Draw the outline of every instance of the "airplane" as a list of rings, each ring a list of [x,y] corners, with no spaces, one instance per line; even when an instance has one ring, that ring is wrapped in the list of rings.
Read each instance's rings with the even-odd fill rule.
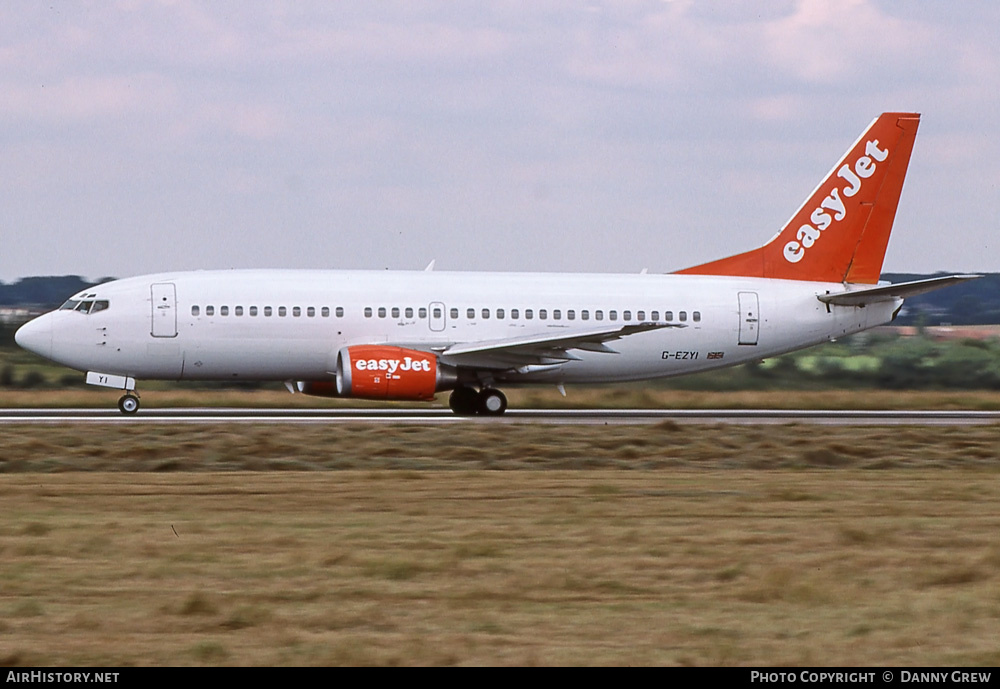
[[[292,393],[378,400],[433,400],[437,392],[450,391],[449,406],[458,415],[500,415],[508,406],[500,387],[552,383],[565,393],[565,384],[648,380],[688,374],[776,356],[893,321],[906,298],[980,276],[953,275],[896,284],[878,282],[921,115],[891,112],[877,116],[777,234],[757,249],[667,274],[480,273],[425,271],[252,270],[170,272],[111,281],[76,294],[58,308],[23,325],[15,334],[18,345],[57,363],[85,372],[87,383],[123,390],[118,407],[127,415],[140,409],[136,380],[283,381]]]

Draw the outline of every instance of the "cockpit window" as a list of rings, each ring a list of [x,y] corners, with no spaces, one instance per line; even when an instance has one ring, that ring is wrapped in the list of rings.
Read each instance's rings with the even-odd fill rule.
[[[59,310],[72,310],[87,314],[92,314],[109,308],[109,300],[76,300],[70,299],[60,306]]]

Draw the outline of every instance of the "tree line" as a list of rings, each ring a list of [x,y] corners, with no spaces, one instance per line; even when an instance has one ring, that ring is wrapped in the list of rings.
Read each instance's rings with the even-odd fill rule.
[[[907,299],[903,309],[896,321],[896,325],[959,325],[1000,324],[1000,273],[989,273],[982,278]],[[87,288],[114,279],[109,277],[91,281],[75,275],[62,276],[34,277],[23,278],[11,284],[0,283],[0,307],[29,307],[41,310],[55,308],[70,296]],[[882,278],[891,282],[900,282],[923,279],[941,274],[886,273]]]

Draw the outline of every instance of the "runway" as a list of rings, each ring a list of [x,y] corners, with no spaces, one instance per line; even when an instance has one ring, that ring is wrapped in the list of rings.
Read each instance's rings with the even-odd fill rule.
[[[1000,424],[1000,411],[936,410],[858,410],[610,409],[562,410],[528,409],[509,410],[500,417],[459,417],[444,409],[259,409],[233,408],[170,408],[166,409],[144,409],[134,416],[123,415],[116,409],[0,409],[0,425],[105,424],[110,425],[205,424],[247,424],[268,425],[291,424],[328,425],[353,424],[416,424],[423,425],[470,424],[611,425],[637,425],[663,423],[761,425],[796,424],[838,426],[954,426]]]

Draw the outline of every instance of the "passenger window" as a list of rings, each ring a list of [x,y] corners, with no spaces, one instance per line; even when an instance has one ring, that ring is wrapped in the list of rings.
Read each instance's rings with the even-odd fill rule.
[[[581,319],[585,321],[589,320],[590,316],[589,310],[582,310],[581,313]]]
[[[645,321],[646,317],[645,311],[641,310],[637,312],[637,319],[640,321]]]
[[[475,310],[472,308],[468,308],[467,311],[467,319],[472,320],[476,319],[475,318]]]
[[[433,310],[433,318],[438,319],[442,318],[443,314],[443,310],[439,307],[435,307]]]
[[[553,319],[556,320],[561,320],[562,316],[561,310],[557,309],[553,310]]]
[[[371,318],[373,315],[373,311],[372,307],[365,307],[364,312],[364,316],[367,318]]]
[[[380,318],[384,318],[387,316],[387,312],[385,307],[378,307],[378,317]]]
[[[336,309],[335,313],[338,318],[340,318],[344,316],[344,309],[345,308],[337,306]]]
[[[541,320],[547,320],[548,314],[547,310],[545,309],[540,309],[538,313],[540,321]]]
[[[210,305],[206,306],[205,310],[206,316],[214,316],[214,306]]]
[[[227,306],[221,306],[220,309],[220,315],[223,316],[228,316],[229,314],[229,307]]]
[[[264,309],[264,316],[267,317],[271,317],[273,313],[272,307],[270,306],[265,306]]]
[[[316,314],[315,307],[309,306],[311,307],[307,307],[307,316],[311,318],[315,317]]]
[[[673,312],[671,311],[666,311],[664,314],[664,320],[667,321],[672,321],[673,319]]]
[[[651,312],[651,320],[654,321],[659,321],[659,312],[655,310]]]
[[[604,315],[602,310],[598,310],[596,311],[595,312],[595,320],[600,321],[604,320]]]
[[[301,308],[297,306],[293,307],[292,312],[293,317],[300,317],[301,315]]]
[[[631,321],[631,317],[632,315],[630,310],[627,310],[623,312],[623,320],[626,321]]]
[[[427,308],[425,307],[420,307],[418,310],[418,318],[423,319],[427,318]]]
[[[692,315],[694,323],[695,322],[700,322],[701,320],[701,316],[700,311],[694,311]]]
[[[252,317],[256,317],[258,314],[258,307],[256,306],[253,306],[249,307],[249,315]]]
[[[520,315],[519,314],[519,310],[517,309],[512,309],[511,312],[511,319],[515,319],[513,320],[519,319]]]
[[[687,319],[687,313],[686,311],[683,311],[679,312],[679,320],[683,322],[688,320]]]
[[[244,314],[244,310],[243,306],[237,306],[234,308],[234,312],[235,316],[243,316]]]
[[[197,305],[193,305],[191,308],[191,315],[196,317],[200,315],[200,307]]]
[[[613,321],[617,321],[618,315],[616,310],[613,310],[609,311],[609,320]]]
[[[490,317],[490,313],[489,309],[484,308],[481,313],[483,319],[489,319]]]
[[[450,317],[453,319],[458,319],[459,315],[459,310],[456,308],[451,308],[450,311]]]
[[[287,309],[285,306],[282,306],[278,307],[278,316],[281,317],[286,317],[287,315]]]
[[[406,307],[404,312],[406,318],[412,318],[414,313],[413,308],[411,307]]]
[[[502,308],[498,308],[496,311],[496,318],[499,319],[503,319],[505,316],[505,310]]]
[[[532,309],[526,309],[525,312],[525,319],[529,320],[533,319],[534,314]]]

